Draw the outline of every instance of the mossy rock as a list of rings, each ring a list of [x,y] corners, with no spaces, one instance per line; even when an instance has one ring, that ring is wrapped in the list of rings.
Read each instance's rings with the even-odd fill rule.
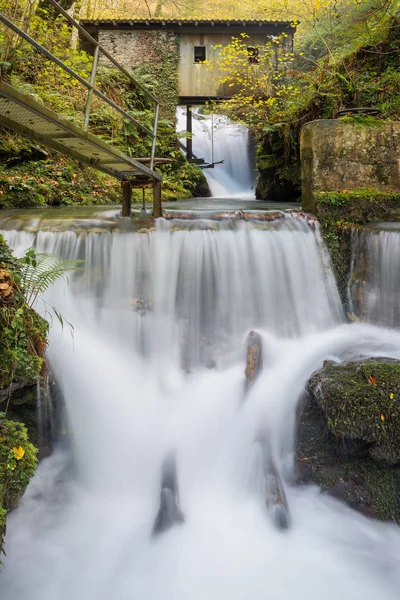
[[[296,459],[296,480],[299,485],[310,484],[317,484],[323,493],[327,493],[344,502],[354,509],[367,516],[400,523],[400,466],[389,466],[376,462],[368,456],[369,445],[357,440],[339,438],[330,431],[324,411],[314,398],[307,396],[301,404],[298,416]]]
[[[368,454],[374,460],[391,465],[400,463],[400,361],[386,358],[375,358],[366,360],[339,364],[329,361],[325,362],[323,369],[312,376],[308,383],[308,389],[325,414],[328,428],[334,436],[343,440],[358,440],[364,444]]]
[[[30,480],[35,472],[37,461],[37,449],[29,440],[26,427],[21,423],[7,419],[3,416],[0,416],[0,557],[3,550],[3,545],[6,528],[6,516],[8,511],[15,508],[20,498],[23,494]]]

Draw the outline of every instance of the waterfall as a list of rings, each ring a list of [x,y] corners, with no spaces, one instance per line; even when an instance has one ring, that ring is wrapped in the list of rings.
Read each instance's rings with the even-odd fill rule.
[[[371,228],[364,230],[355,230],[352,234],[352,245],[351,268],[349,283],[349,292],[351,311],[362,319],[373,323],[391,327],[400,327],[400,231],[380,230]]]
[[[84,268],[72,275],[68,286],[61,280],[48,292],[48,299],[74,326],[74,335],[53,323],[48,357],[66,406],[68,441],[41,463],[19,509],[9,516],[4,570],[0,577],[1,600],[159,600],[249,600],[312,600],[397,599],[400,582],[397,560],[400,550],[400,536],[397,527],[369,520],[312,487],[293,487],[293,455],[296,405],[308,378],[328,358],[340,360],[347,354],[400,356],[400,334],[364,324],[344,324],[340,300],[319,230],[305,221],[288,216],[271,223],[197,221],[188,231],[183,222],[158,220],[153,231],[147,233],[3,232],[17,254],[29,246],[67,258],[84,258]],[[277,531],[265,510],[265,485],[259,443],[261,430],[266,436],[283,483],[291,515],[291,529],[284,533]],[[243,401],[245,340],[250,328],[255,328],[263,338],[263,371]],[[171,522],[176,511],[177,490],[170,490],[168,478],[179,480],[180,523],[157,536],[152,534],[160,505],[160,475],[171,452],[176,462],[161,490]]]
[[[212,197],[227,198],[254,199],[255,161],[253,156],[248,127],[231,121],[225,115],[202,115],[197,108],[193,108],[192,113],[192,127],[193,153],[198,158],[203,158],[206,164],[217,163],[223,160],[223,164],[216,164],[214,168],[204,169]],[[179,107],[177,111],[177,132],[186,131],[186,108]],[[181,139],[182,143],[186,145],[186,139]]]

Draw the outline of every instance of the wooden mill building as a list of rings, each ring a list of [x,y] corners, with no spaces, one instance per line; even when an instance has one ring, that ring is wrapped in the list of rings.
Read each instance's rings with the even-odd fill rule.
[[[292,52],[295,29],[290,22],[228,20],[199,20],[133,19],[131,20],[101,20],[85,21],[81,23],[89,33],[124,66],[132,68],[159,60],[161,47],[166,54],[175,53],[177,57],[176,66],[178,73],[179,104],[188,105],[202,104],[209,100],[216,100],[230,97],[235,89],[227,83],[219,83],[218,60],[222,47],[230,44],[233,38],[245,34],[244,40],[248,48],[249,60],[257,67],[258,52],[268,41],[285,34],[280,44],[280,53]],[[213,66],[212,70],[206,65],[205,60]]]

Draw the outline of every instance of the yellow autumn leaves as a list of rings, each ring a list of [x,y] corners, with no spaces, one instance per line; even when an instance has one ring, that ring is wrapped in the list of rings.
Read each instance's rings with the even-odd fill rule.
[[[22,446],[18,446],[20,447],[13,447],[12,449],[14,456],[15,459],[17,460],[21,460],[23,457],[25,453],[25,451]]]
[[[12,447],[9,454],[7,464],[7,469],[11,470],[12,471],[16,469],[17,463],[16,461],[21,461],[25,454],[25,450],[24,449],[21,445],[17,447]]]
[[[11,276],[9,271],[5,269],[0,269],[0,297],[5,298],[11,295],[13,291],[13,288],[11,280]]]
[[[371,375],[368,379],[368,382],[373,385],[376,386],[378,385],[378,381],[377,378]],[[392,391],[389,395],[390,400],[393,400],[394,398],[394,394]],[[383,422],[385,421],[385,417],[382,413],[380,416],[381,421]]]

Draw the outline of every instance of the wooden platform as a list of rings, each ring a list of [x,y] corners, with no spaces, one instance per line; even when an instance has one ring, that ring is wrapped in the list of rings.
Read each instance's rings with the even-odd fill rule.
[[[135,160],[96,136],[85,131],[68,120],[59,116],[54,112],[35,101],[29,96],[18,91],[9,85],[0,81],[0,125],[23,135],[67,156],[88,164],[101,171],[120,180],[130,181],[138,188],[141,182],[147,184],[162,181],[162,176],[143,164],[150,159]]]

